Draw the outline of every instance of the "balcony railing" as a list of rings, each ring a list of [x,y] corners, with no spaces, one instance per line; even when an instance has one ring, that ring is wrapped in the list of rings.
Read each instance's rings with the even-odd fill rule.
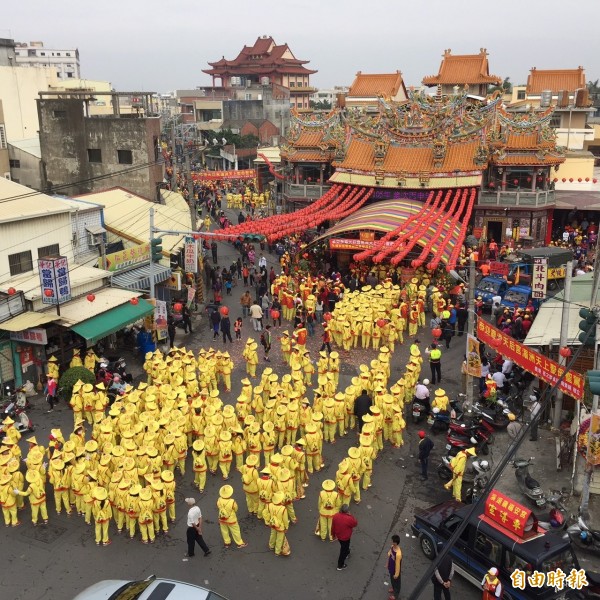
[[[318,199],[328,191],[332,187],[328,185],[300,184],[288,184],[284,189],[284,194],[290,198],[303,198]]]
[[[497,190],[495,191],[482,191],[479,196],[478,204],[486,206],[517,207],[540,207],[553,206],[555,203],[555,194],[554,190],[521,191],[522,190],[512,191],[507,191]]]

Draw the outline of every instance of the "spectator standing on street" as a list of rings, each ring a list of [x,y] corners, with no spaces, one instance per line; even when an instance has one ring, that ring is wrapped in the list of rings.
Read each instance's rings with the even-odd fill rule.
[[[530,432],[530,441],[537,441],[538,437],[538,430],[539,420],[537,418],[541,409],[541,404],[536,394],[532,394],[531,399],[532,397],[533,401],[529,407],[531,427]]]
[[[270,332],[271,326],[267,324],[263,333],[261,336],[261,345],[263,345],[264,351],[264,360],[268,362],[270,361],[269,357],[269,353],[271,348],[272,337]]]
[[[247,289],[242,296],[240,301],[242,308],[242,313],[243,317],[249,316],[250,308],[252,304],[252,298],[249,291]]]
[[[214,264],[217,264],[218,254],[218,248],[217,244],[214,240],[211,244],[211,249],[212,259]]]
[[[418,433],[420,439],[419,444],[418,458],[420,462],[421,466],[421,480],[424,481],[428,479],[428,460],[430,453],[434,446],[434,444],[430,438],[426,435],[425,431],[421,430]]]
[[[320,351],[324,351],[326,347],[330,355],[332,351],[330,343],[331,341],[331,335],[327,326],[327,323],[323,322],[324,331],[322,335],[322,340],[323,342]]]
[[[167,320],[167,329],[169,340],[170,348],[173,348],[176,331],[176,325],[172,315],[169,315],[168,319]]]
[[[238,317],[235,322],[234,325],[234,330],[236,338],[236,341],[241,339],[241,332],[243,325],[243,321],[241,317]]]
[[[261,308],[257,302],[255,302],[250,306],[249,313],[251,319],[254,331],[262,331],[262,321],[263,313]]]
[[[282,307],[280,302],[276,295],[275,297],[274,295],[273,300],[271,307],[271,314],[273,322],[273,326],[281,327],[282,321],[281,312],[282,314]],[[273,313],[276,310],[279,315],[277,319],[273,317]]]
[[[231,344],[233,342],[231,332],[231,324],[228,315],[226,315],[221,318],[220,327],[223,338],[223,342],[225,345],[228,338]]]
[[[187,519],[187,530],[186,535],[187,539],[188,551],[185,556],[187,558],[195,556],[195,543],[197,542],[203,551],[205,557],[211,554],[210,550],[203,538],[202,527],[202,514],[200,508],[196,506],[196,502],[194,498],[186,498],[185,501],[190,508],[189,509]]]
[[[210,320],[211,318],[211,323],[213,327],[213,340],[217,339],[219,335],[221,316],[219,310],[215,310],[211,313]]]
[[[454,567],[452,559],[448,552],[439,562],[432,577],[432,581],[434,588],[434,600],[441,600],[442,592],[444,596],[444,600],[451,600],[450,588],[454,574]],[[438,552],[443,547],[443,543],[438,542]]]
[[[332,521],[332,535],[334,539],[338,539],[340,546],[340,551],[338,559],[337,570],[340,571],[348,567],[345,561],[350,553],[350,543],[353,530],[358,524],[357,520],[349,513],[349,505],[343,504],[339,512],[334,515]]]
[[[363,426],[363,417],[370,412],[368,411],[372,405],[372,401],[368,394],[367,390],[363,389],[361,394],[357,397],[354,403],[353,411],[357,419],[358,432],[361,433]]]
[[[387,557],[387,566],[390,578],[392,589],[392,593],[390,593],[390,600],[398,600],[399,598],[401,587],[401,574],[402,552],[399,545],[400,541],[400,537],[397,535],[393,535],[391,548],[388,550]]]
[[[191,316],[190,310],[187,304],[183,304],[182,313],[182,320],[184,325],[184,329],[185,333],[193,333],[192,329]]]
[[[47,394],[46,398],[49,405],[48,413],[53,411],[54,405],[56,401],[57,385],[57,380],[50,375],[48,375],[47,382]]]

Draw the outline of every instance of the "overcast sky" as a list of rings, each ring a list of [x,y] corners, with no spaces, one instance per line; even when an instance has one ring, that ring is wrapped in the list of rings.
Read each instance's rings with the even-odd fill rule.
[[[401,71],[407,86],[418,86],[423,76],[437,73],[443,50],[450,47],[454,54],[476,53],[484,46],[489,51],[490,71],[517,84],[525,83],[530,68],[559,69],[585,67],[587,80],[600,79],[600,37],[598,31],[600,0],[504,0],[500,2],[482,2],[471,0],[174,0],[105,0],[97,3],[68,0],[21,0],[11,3],[0,24],[0,36],[24,42],[38,40],[55,49],[79,48],[82,77],[110,81],[115,89],[165,92],[211,84],[211,78],[201,72],[210,61],[235,58],[245,43],[251,46],[259,35],[271,35],[278,44],[287,43],[297,58],[310,61],[309,67],[319,71],[311,80],[319,88],[350,84],[358,70],[371,73]]]

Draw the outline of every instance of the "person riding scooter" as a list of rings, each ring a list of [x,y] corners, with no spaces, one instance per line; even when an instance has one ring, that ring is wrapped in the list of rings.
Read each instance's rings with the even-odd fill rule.
[[[422,383],[418,383],[415,388],[414,400],[422,403],[425,407],[425,415],[429,415],[431,411],[430,398],[430,391],[428,387],[429,383],[430,383],[428,379],[424,379]]]

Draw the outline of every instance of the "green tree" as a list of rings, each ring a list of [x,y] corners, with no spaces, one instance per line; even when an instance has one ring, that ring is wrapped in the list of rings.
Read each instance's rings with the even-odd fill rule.
[[[499,85],[489,86],[488,89],[488,93],[492,93],[496,91],[500,91],[504,94],[508,94],[512,92],[513,85],[512,84],[509,77],[506,77],[503,82]]]
[[[81,381],[85,384],[86,383],[95,384],[95,377],[93,373],[84,367],[73,367],[66,370],[60,378],[58,386],[61,391],[61,397],[69,401],[71,397],[73,387],[77,381]]]
[[[310,102],[310,107],[317,110],[330,110],[332,107],[332,103],[325,99],[317,101],[316,102],[312,100]]]

